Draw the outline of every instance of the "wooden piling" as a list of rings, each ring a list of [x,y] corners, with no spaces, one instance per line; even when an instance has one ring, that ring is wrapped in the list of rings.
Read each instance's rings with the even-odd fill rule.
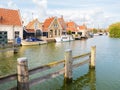
[[[18,50],[16,46],[14,49],[14,54],[18,53]]]
[[[18,74],[17,85],[18,83],[17,87],[18,85],[17,89],[18,88],[17,90],[29,90],[29,80],[28,69],[28,65],[27,58],[23,57],[24,58],[18,58],[17,61],[18,63],[17,68]]]
[[[72,81],[72,61],[73,63],[72,56],[72,49],[71,51],[70,49],[66,51],[65,54],[65,74],[64,77],[66,83],[67,81],[67,83]]]
[[[91,52],[90,61],[90,68],[95,68],[95,64],[96,54],[96,46],[92,46],[91,48]]]

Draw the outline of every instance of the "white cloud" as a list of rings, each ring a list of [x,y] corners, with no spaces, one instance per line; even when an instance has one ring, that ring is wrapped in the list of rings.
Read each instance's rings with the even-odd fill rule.
[[[36,10],[38,11],[38,15],[41,17],[42,17],[46,16],[47,6],[47,0],[33,0],[33,1],[36,5]]]
[[[18,8],[16,4],[11,0],[9,0],[7,4],[7,7],[13,9],[17,9]]]

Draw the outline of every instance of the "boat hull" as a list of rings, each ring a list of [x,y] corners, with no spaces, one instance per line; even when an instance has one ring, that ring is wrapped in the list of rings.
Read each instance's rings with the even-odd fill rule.
[[[23,45],[27,45],[28,46],[33,45],[37,45],[46,44],[48,42],[44,41],[35,41],[29,42],[31,41],[27,42],[29,41],[24,41],[24,40],[20,43]]]
[[[65,42],[74,40],[72,36],[66,35],[65,36],[57,37],[55,38],[56,42]]]

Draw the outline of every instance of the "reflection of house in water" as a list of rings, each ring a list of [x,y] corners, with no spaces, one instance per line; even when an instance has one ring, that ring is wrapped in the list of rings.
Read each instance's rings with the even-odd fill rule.
[[[24,35],[23,33],[24,38],[26,38],[30,36],[36,37],[40,37],[42,34],[42,27],[43,23],[40,23],[38,19],[36,19],[28,23],[28,26],[27,24],[25,28],[24,26]]]
[[[60,89],[63,90],[84,90],[85,89],[86,90],[85,88],[87,88],[87,90],[91,90],[96,90],[96,76],[95,72],[96,74],[95,69],[89,69],[88,73],[82,76],[76,80],[73,80],[72,83],[68,84],[64,83],[64,86]]]

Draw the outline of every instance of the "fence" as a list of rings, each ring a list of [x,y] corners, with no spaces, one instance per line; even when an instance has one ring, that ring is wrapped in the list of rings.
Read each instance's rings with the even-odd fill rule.
[[[65,60],[61,60],[56,62],[51,63],[41,66],[35,68],[30,70],[28,70],[28,65],[27,58],[23,57],[24,58],[18,58],[17,61],[18,61],[17,70],[18,72],[15,74],[10,75],[5,77],[0,78],[0,84],[2,84],[15,80],[17,80],[17,86],[12,88],[12,90],[29,90],[29,88],[36,84],[40,83],[48,79],[53,78],[62,74],[64,74],[64,78],[66,83],[72,81],[72,69],[78,67],[87,63],[89,63],[89,67],[92,69],[96,68],[95,67],[96,50],[96,46],[92,46],[91,48],[91,52],[83,54],[78,56],[72,57],[72,50],[67,50],[65,53]],[[59,70],[52,73],[47,74],[47,75],[35,78],[36,79],[29,80],[29,76],[37,73],[41,73],[40,72],[48,70],[59,65],[60,65],[63,64],[64,66],[63,68]],[[85,57],[87,56],[89,57],[88,60],[85,60],[81,62],[75,64],[72,62],[75,62],[77,58],[80,58]]]

